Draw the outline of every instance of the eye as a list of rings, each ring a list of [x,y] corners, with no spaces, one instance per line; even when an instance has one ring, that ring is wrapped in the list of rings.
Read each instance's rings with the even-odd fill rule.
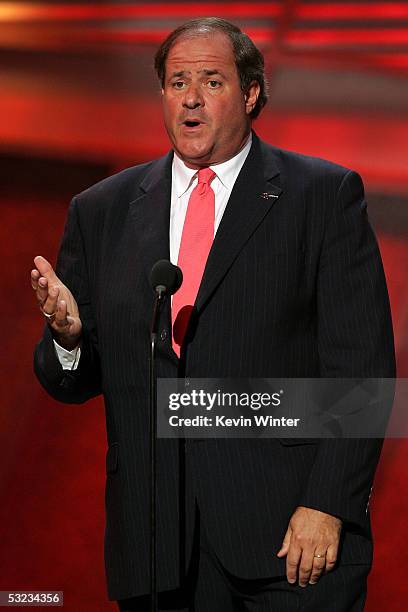
[[[222,83],[216,80],[210,80],[209,82],[208,80],[208,84],[211,90],[212,89],[216,89],[220,87]]]
[[[183,81],[177,81],[173,83],[173,88],[178,89],[178,90],[183,89],[183,88],[185,84]]]

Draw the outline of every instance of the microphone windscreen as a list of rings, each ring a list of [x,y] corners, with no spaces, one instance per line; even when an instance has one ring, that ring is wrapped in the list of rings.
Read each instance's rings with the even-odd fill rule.
[[[158,286],[165,287],[167,293],[174,294],[181,286],[183,279],[182,271],[179,267],[174,265],[169,260],[158,260],[152,268],[150,277],[151,285],[155,291]]]

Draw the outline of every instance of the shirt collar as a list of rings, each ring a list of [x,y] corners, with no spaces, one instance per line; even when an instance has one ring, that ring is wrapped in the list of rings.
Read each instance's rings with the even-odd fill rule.
[[[210,166],[210,168],[214,171],[221,182],[227,189],[231,189],[243,165],[251,147],[252,141],[252,133],[250,133],[247,141],[244,147],[232,158],[222,163]],[[197,173],[196,169],[188,168],[177,154],[174,151],[172,170],[172,175],[173,183],[177,197],[181,197],[189,188]]]
[[[188,189],[197,173],[197,170],[195,169],[188,168],[181,159],[177,155],[174,151],[172,170],[172,178],[175,189],[176,194],[178,198],[182,196]]]

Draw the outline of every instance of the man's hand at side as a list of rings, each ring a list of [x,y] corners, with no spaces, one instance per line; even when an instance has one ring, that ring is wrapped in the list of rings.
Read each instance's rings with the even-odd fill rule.
[[[82,325],[77,304],[71,292],[61,281],[56,275],[51,265],[46,259],[41,256],[36,256],[34,260],[36,268],[31,271],[31,285],[36,294],[36,297],[41,310],[46,315],[52,315],[51,318],[47,317],[47,321],[51,328],[55,339],[64,349],[71,350],[78,346],[82,330]]]
[[[286,556],[287,579],[291,583],[295,583],[298,577],[299,585],[303,587],[309,583],[315,584],[323,572],[331,571],[336,563],[342,522],[339,518],[311,508],[299,506],[292,516],[280,550],[277,554],[278,558]]]

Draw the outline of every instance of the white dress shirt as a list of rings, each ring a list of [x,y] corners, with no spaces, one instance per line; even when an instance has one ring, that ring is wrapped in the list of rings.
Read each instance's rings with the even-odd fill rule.
[[[172,184],[170,218],[170,260],[175,266],[177,263],[181,239],[189,198],[198,181],[198,170],[188,168],[175,152],[173,159],[172,170]],[[250,134],[246,144],[234,157],[222,163],[210,166],[216,175],[211,182],[211,187],[215,194],[215,212],[214,235],[216,234],[237,177],[246,159],[252,144],[252,135]]]
[[[169,235],[170,255],[170,260],[173,264],[177,264],[182,234],[189,198],[198,180],[198,170],[188,168],[180,158],[174,152],[172,167],[172,180]],[[222,163],[209,166],[216,174],[211,183],[215,196],[215,212],[214,237],[217,231],[236,180],[250,150],[252,142],[252,135],[250,134],[244,147],[232,158]],[[77,369],[80,356],[80,346],[69,352],[54,341],[56,352],[63,369]]]

